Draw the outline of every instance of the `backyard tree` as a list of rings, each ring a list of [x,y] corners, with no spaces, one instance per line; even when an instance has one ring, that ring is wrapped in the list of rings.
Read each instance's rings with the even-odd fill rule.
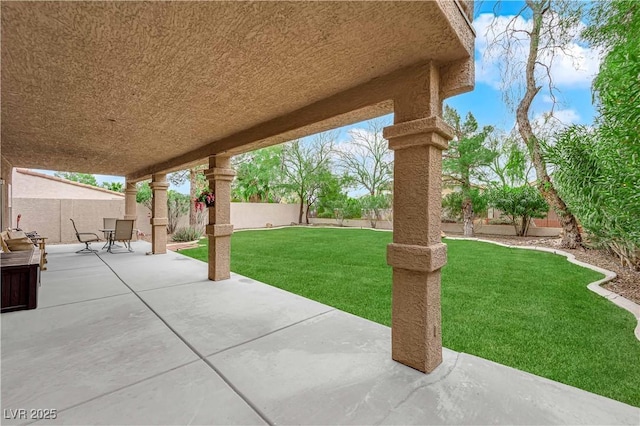
[[[382,212],[385,210],[390,208],[392,202],[390,194],[381,194],[373,195],[367,194],[360,198],[360,201],[362,209],[366,214],[366,216],[369,220],[372,228],[376,228],[378,219],[379,221],[382,217]]]
[[[556,166],[554,179],[567,203],[576,214],[589,235],[592,244],[609,250],[619,257],[623,264],[640,270],[640,142],[638,137],[640,130],[640,45],[636,38],[640,31],[640,4],[634,1],[598,2],[591,10],[590,25],[585,34],[590,41],[603,49],[605,53],[593,87],[599,113],[595,128],[575,126],[557,136],[555,145],[547,146],[548,160]]]
[[[551,65],[558,52],[567,52],[566,48],[575,38],[581,23],[582,10],[584,6],[581,2],[566,0],[557,1],[547,0],[526,0],[525,5],[518,14],[511,19],[503,29],[498,27],[497,23],[500,18],[495,16],[494,25],[489,28],[492,44],[489,52],[494,55],[501,55],[505,60],[501,69],[505,85],[515,85],[521,89],[514,94],[505,87],[504,92],[509,104],[516,102],[516,119],[518,132],[522,140],[529,149],[537,177],[539,191],[558,214],[563,230],[562,247],[574,248],[580,245],[582,240],[576,219],[558,193],[550,178],[541,148],[540,137],[534,131],[531,120],[531,105],[546,83],[549,97],[555,103],[555,91]],[[514,53],[525,49],[524,61],[519,61],[519,55]],[[524,16],[531,17],[531,25],[522,25]]]
[[[248,202],[280,202],[282,197],[283,169],[282,165],[283,145],[269,147],[260,149],[233,157],[233,166],[237,173],[232,186],[232,198]]]
[[[488,193],[489,205],[501,210],[503,214],[507,216],[512,223],[518,236],[526,236],[528,231],[531,218],[541,218],[545,216],[548,210],[548,205],[545,200],[537,189],[528,185],[517,187],[513,187],[505,186],[492,188]]]
[[[169,234],[173,234],[177,227],[179,218],[189,211],[189,206],[194,204],[189,195],[182,194],[174,190],[168,190],[167,193],[168,220],[167,227],[167,231]]]
[[[370,120],[367,129],[354,129],[349,132],[350,142],[338,145],[339,164],[344,172],[350,175],[356,183],[360,185],[372,196],[379,195],[381,191],[388,189],[391,185],[393,174],[393,153],[389,150],[387,140],[383,139],[382,132],[385,123],[380,120]]]
[[[335,211],[339,209],[344,209],[346,203],[348,199],[347,189],[351,186],[353,182],[351,177],[345,174],[341,176],[332,173],[321,186],[316,205],[316,209],[318,217],[322,217],[329,218],[336,217],[336,213],[341,214]]]
[[[470,202],[473,207],[473,217],[477,217],[483,215],[487,212],[487,198],[486,191],[476,187],[473,187],[463,193],[462,191],[455,191],[445,195],[442,200],[442,205],[443,211],[447,219],[451,219],[456,221],[464,221],[465,219],[464,214],[466,213],[463,207],[465,206],[465,202]]]
[[[333,216],[332,217],[336,219],[339,225],[342,226],[345,219],[349,219],[360,218],[362,215],[362,204],[361,199],[351,197],[344,195],[345,196],[333,200],[332,208],[333,212]]]
[[[143,181],[136,184],[137,189],[136,196],[136,203],[142,204],[150,210],[152,209],[152,199],[153,195],[148,181]]]
[[[106,189],[116,192],[124,192],[125,190],[123,183],[119,182],[103,182],[101,186]]]
[[[208,187],[208,183],[202,171],[206,168],[206,165],[199,165],[187,169],[172,173],[167,176],[167,180],[172,184],[178,186],[184,184],[188,179],[189,183],[189,196],[191,200],[189,208],[189,225],[192,227],[199,225],[199,217],[194,201],[203,190]]]
[[[310,141],[295,140],[285,145],[283,151],[284,187],[296,195],[300,204],[298,223],[302,223],[305,203],[307,205],[306,222],[308,223],[309,207],[314,204],[322,188],[332,176],[330,168],[335,136],[333,132],[325,132],[317,135]]]
[[[189,209],[189,205],[193,204],[189,196],[184,194],[181,194],[174,190],[167,190],[167,197],[168,217],[167,232],[169,233],[173,233],[177,226],[179,217],[184,214],[186,214]],[[137,182],[136,202],[142,204],[150,210],[152,209],[153,192],[149,185],[149,181]]]
[[[95,177],[93,174],[82,173],[70,172],[55,172],[54,176],[66,179],[72,181],[89,185],[94,186],[99,186]]]
[[[498,154],[488,166],[490,173],[489,179],[492,185],[517,187],[526,184],[533,180],[530,177],[532,171],[533,165],[530,160],[528,150],[522,144],[519,135],[495,135],[495,137],[491,137],[489,142],[490,148]]]
[[[447,195],[446,205],[461,213],[455,215],[463,218],[465,236],[473,236],[474,202],[480,205],[485,204],[477,187],[478,183],[487,181],[486,169],[498,155],[495,151],[491,150],[487,144],[487,139],[493,128],[487,125],[480,130],[474,115],[469,112],[463,122],[457,111],[449,106],[445,106],[444,119],[454,130],[454,139],[450,142],[448,151],[443,151],[443,185],[459,189],[460,195],[455,193]],[[455,209],[455,203],[460,202],[459,206]]]

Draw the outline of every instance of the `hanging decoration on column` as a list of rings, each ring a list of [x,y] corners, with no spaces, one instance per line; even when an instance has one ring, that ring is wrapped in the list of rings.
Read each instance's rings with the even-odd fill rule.
[[[196,210],[202,210],[205,205],[207,208],[214,207],[214,203],[215,197],[214,193],[209,190],[203,190],[197,198],[196,197],[195,204]]]

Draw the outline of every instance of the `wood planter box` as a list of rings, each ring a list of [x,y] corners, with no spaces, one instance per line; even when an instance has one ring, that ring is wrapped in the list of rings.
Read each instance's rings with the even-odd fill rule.
[[[22,251],[7,253],[0,253],[1,287],[1,313],[27,309],[35,309],[37,306],[37,294],[39,283],[39,266],[41,253],[39,249],[34,248],[34,250],[28,251]]]

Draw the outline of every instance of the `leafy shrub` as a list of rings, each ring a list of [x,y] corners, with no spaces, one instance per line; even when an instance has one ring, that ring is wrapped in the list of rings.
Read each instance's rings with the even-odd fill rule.
[[[364,211],[367,218],[370,222],[372,228],[376,228],[377,222],[379,220],[382,218],[382,211],[387,209],[392,205],[392,201],[390,196],[380,194],[375,196],[369,195],[362,196],[360,200],[361,206]]]
[[[199,240],[202,236],[202,232],[196,228],[190,227],[181,227],[175,231],[172,237],[173,241],[180,242],[187,242]]]
[[[554,177],[558,188],[570,209],[575,214],[586,231],[593,246],[606,249],[620,258],[622,263],[631,268],[640,269],[640,190],[638,186],[640,179],[640,149],[634,148],[632,144],[622,142],[602,128],[593,131],[583,126],[574,126],[556,136],[556,145],[546,147],[546,154],[549,162],[556,166]]]
[[[334,218],[334,214],[332,212],[328,211],[321,211],[323,212],[318,212],[317,215],[318,218]]]
[[[332,209],[318,214],[318,217],[326,217],[335,218],[340,226],[342,226],[344,219],[356,219],[361,217],[362,207],[361,200],[345,196],[341,199],[335,200],[332,204]]]
[[[580,221],[593,245],[606,249],[619,257],[622,264],[640,270],[640,146],[638,142],[638,124],[640,120],[640,79],[640,52],[637,35],[640,31],[640,4],[635,1],[594,2],[594,7],[590,9],[589,23],[585,35],[592,45],[604,52],[598,74],[594,81],[594,97],[599,114],[594,127],[574,126],[556,136],[555,144],[546,147],[547,161],[555,166],[554,181],[568,206]]]
[[[512,220],[505,218],[496,218],[492,219],[489,219],[488,222],[489,225],[510,225],[512,224]]]
[[[168,190],[167,195],[168,219],[167,232],[171,234],[175,232],[180,216],[188,213],[191,201],[189,195],[182,194],[172,190]]]
[[[456,222],[461,222],[463,219],[463,205],[465,198],[465,194],[459,190],[446,195],[442,200],[443,216],[447,219]],[[476,188],[472,188],[468,191],[468,195],[471,199],[473,210],[473,219],[485,216],[487,211],[487,197],[485,193]]]
[[[343,207],[343,215],[345,219],[357,219],[361,218],[362,214],[362,206],[360,200],[353,198],[348,198],[345,203]]]
[[[549,207],[537,188],[527,185],[519,187],[514,187],[504,186],[491,189],[488,194],[489,204],[502,211],[504,215],[508,217],[516,230],[516,234],[520,236],[526,236],[527,234],[531,218],[541,218],[545,217]]]

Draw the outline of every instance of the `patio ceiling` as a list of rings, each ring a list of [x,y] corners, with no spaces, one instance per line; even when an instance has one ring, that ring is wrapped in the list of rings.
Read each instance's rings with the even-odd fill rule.
[[[2,156],[14,166],[121,175],[140,180],[155,172],[169,171],[219,152],[236,153],[380,115],[392,111],[390,99],[394,84],[424,61],[433,60],[442,65],[470,58],[474,35],[462,8],[454,1],[426,1],[414,2],[2,2],[2,12]]]

